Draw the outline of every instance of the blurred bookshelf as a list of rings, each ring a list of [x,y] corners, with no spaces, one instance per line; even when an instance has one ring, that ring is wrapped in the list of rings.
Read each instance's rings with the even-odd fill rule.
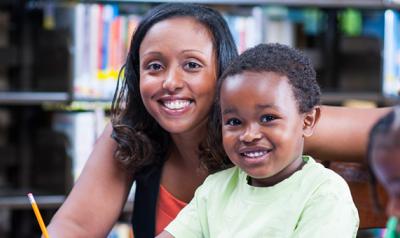
[[[70,102],[71,98],[69,94],[65,92],[0,92],[0,105],[41,105],[47,103],[65,103]]]
[[[282,1],[274,0],[236,0],[232,1],[228,0],[199,0],[195,1],[191,0],[181,0],[178,2],[197,3],[201,4],[220,5],[248,5],[252,6],[257,5],[274,5],[295,6],[299,7],[310,6],[337,8],[349,7],[374,8],[400,8],[398,1],[382,0],[280,0]],[[172,2],[167,0],[86,0],[82,2],[89,3],[159,3]]]
[[[108,120],[108,113],[120,70],[124,63],[130,42],[130,38],[142,15],[153,6],[169,1],[144,0],[92,1],[23,1],[0,1],[0,155],[0,230],[0,238],[33,237],[30,228],[36,224],[24,195],[31,190],[38,194],[38,203],[44,210],[46,224],[70,190],[88,156],[97,137]],[[400,64],[396,59],[400,58],[400,26],[400,1],[380,0],[311,0],[306,1],[288,0],[277,1],[263,0],[202,0],[194,2],[205,4],[218,10],[223,14],[232,32],[239,52],[262,42],[281,42],[303,50],[311,59],[317,71],[317,78],[323,91],[322,102],[328,105],[341,105],[352,100],[367,102],[380,106],[397,104],[400,86]],[[129,202],[123,215],[130,214],[132,206]]]

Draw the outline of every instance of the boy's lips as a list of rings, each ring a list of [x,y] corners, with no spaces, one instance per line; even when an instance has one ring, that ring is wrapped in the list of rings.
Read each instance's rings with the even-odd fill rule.
[[[267,155],[272,151],[272,149],[261,147],[253,147],[251,148],[246,148],[239,150],[239,152],[240,156],[245,158],[248,159],[258,159],[263,157]]]

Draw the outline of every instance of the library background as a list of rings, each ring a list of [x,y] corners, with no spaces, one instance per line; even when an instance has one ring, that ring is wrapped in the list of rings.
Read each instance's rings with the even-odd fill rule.
[[[153,6],[166,1],[58,1],[0,0],[0,233],[0,237],[11,238],[39,237],[40,231],[26,196],[27,192],[33,192],[47,224],[70,190],[91,150],[96,138],[108,120],[108,114],[119,71],[124,61],[129,44],[129,40],[142,15]],[[323,103],[327,105],[343,105],[355,107],[371,107],[392,105],[398,98],[400,83],[400,0],[284,0],[280,1],[260,0],[204,0],[196,2],[205,4],[219,10],[228,22],[240,52],[260,42],[279,42],[302,49],[310,56],[317,71],[318,79],[323,91]],[[324,165],[334,169],[348,181],[361,216],[361,228],[357,237],[378,237],[379,227],[383,227],[386,220],[384,214],[374,213],[368,189],[366,171],[362,164],[348,163],[324,162]],[[130,199],[109,237],[129,237],[129,219],[132,209],[132,200]],[[385,194],[381,192],[384,201]]]

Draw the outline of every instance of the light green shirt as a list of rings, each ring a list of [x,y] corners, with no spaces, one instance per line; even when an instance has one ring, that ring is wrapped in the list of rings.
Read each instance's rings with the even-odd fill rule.
[[[165,229],[176,238],[208,237],[215,238],[259,238],[263,237],[270,238],[345,238],[356,237],[359,222],[358,213],[351,196],[348,185],[339,175],[317,163],[310,157],[304,156],[303,158],[306,162],[302,169],[296,172],[290,177],[271,187],[255,187],[248,185],[245,173],[236,166],[209,176],[197,190],[193,199]]]

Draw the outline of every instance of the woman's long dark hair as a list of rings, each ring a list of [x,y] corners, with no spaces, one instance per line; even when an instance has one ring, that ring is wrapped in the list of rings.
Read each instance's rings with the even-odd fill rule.
[[[207,28],[213,37],[212,41],[215,52],[217,65],[217,77],[219,78],[224,69],[227,67],[230,61],[237,57],[237,51],[233,38],[225,21],[218,11],[199,5],[179,3],[169,3],[160,5],[150,10],[142,19],[132,38],[130,48],[124,68],[123,81],[119,76],[119,81],[112,104],[111,113],[113,129],[112,137],[118,144],[115,155],[118,160],[123,164],[125,168],[134,173],[138,172],[147,167],[151,167],[161,162],[159,158],[165,158],[171,142],[168,132],[163,129],[150,115],[145,108],[141,98],[139,83],[140,79],[139,68],[139,49],[142,42],[147,33],[155,24],[164,20],[176,17],[191,17]],[[208,149],[201,146],[199,148],[207,153],[201,153],[201,157],[207,154]]]

